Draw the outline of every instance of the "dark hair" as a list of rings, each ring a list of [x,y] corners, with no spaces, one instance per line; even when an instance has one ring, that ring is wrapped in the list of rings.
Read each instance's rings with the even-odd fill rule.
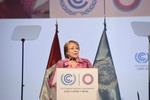
[[[71,43],[75,43],[79,48],[80,49],[78,42],[77,42],[73,40],[69,40],[69,41],[65,43],[64,48],[64,52],[65,58],[68,58],[68,55],[66,54],[68,51],[68,45]]]

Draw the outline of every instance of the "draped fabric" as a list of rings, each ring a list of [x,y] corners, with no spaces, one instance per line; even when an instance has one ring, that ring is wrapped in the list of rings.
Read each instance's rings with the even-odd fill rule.
[[[40,2],[40,0],[1,0],[0,3],[0,18],[48,18],[49,16],[49,0],[48,0],[43,3]],[[42,3],[37,5],[36,5],[38,1],[39,2]]]
[[[59,42],[58,33],[58,29],[57,29],[58,27],[56,23],[56,31],[53,41],[51,48],[51,49],[47,65],[44,78],[43,83],[41,90],[40,96],[40,100],[56,100],[54,99],[55,95],[55,88],[50,88],[48,84],[48,82],[51,76],[53,71],[54,71],[55,67],[55,64],[60,60],[61,60],[62,57],[61,56],[60,46]]]
[[[22,0],[22,3],[26,12],[30,15],[32,15],[33,11],[35,5],[37,0]]]
[[[31,16],[24,10],[23,5],[22,5],[20,0],[2,0],[4,1],[0,2],[0,18],[30,18]]]
[[[120,91],[119,92],[119,87],[116,74],[112,58],[110,50],[108,41],[106,33],[106,29],[105,28],[102,34],[100,42],[98,48],[94,63],[93,67],[98,68],[98,75],[99,91],[99,95],[100,99],[98,100],[121,100]]]

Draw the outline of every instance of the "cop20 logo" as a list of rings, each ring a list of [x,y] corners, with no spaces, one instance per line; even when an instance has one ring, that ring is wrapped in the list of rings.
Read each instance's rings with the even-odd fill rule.
[[[148,62],[149,57],[148,53],[140,52],[141,53],[136,53],[135,56],[135,60],[139,63],[144,63]]]
[[[113,0],[114,5],[119,9],[123,11],[129,11],[133,10],[138,7],[139,3],[140,5],[141,0],[124,0],[129,3],[128,4],[124,3],[123,4],[123,0]],[[122,2],[121,3],[121,1],[122,1]]]
[[[93,76],[90,74],[85,74],[82,79],[84,84],[89,85],[93,83]]]
[[[63,74],[61,77],[61,82],[65,85],[73,85],[76,81],[76,76],[73,74]]]
[[[93,10],[97,2],[97,0],[60,0],[60,4],[63,10],[70,15],[74,15],[79,14],[83,15],[87,14]]]

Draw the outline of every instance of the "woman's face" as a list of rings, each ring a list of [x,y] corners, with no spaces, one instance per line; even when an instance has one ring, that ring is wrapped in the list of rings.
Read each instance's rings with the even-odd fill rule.
[[[72,58],[78,58],[79,56],[79,49],[78,45],[74,43],[70,43],[68,46],[68,51],[65,53],[68,55],[69,59]]]

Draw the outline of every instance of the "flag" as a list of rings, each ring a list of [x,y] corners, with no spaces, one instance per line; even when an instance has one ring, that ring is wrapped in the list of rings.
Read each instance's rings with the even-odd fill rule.
[[[108,41],[106,33],[106,29],[105,27],[101,37],[97,52],[94,62],[93,66],[95,67],[93,68],[98,68],[98,76],[99,90],[98,88],[99,92],[99,100],[121,100],[119,89],[119,87],[116,75],[114,66],[110,50]]]
[[[52,91],[48,84],[48,81],[51,76],[52,73],[54,69],[56,63],[60,60],[61,60],[62,56],[61,58],[61,53],[59,41],[58,36],[58,27],[56,23],[56,31],[53,41],[51,48],[50,54],[47,65],[44,78],[43,83],[41,90],[40,96],[40,100],[51,100],[52,95]]]

